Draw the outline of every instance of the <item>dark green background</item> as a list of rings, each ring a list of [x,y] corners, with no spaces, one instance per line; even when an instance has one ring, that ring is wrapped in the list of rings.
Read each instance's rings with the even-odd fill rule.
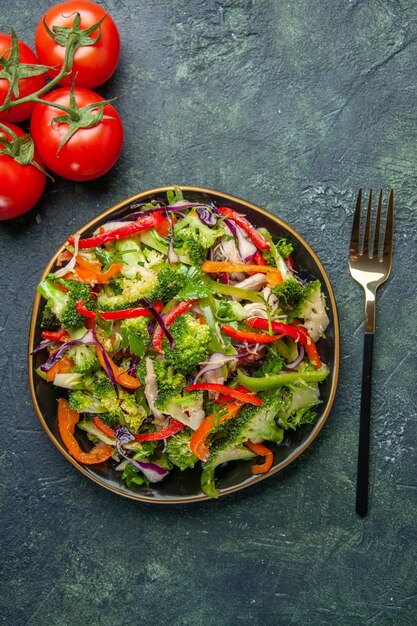
[[[193,0],[113,1],[103,3],[117,22],[122,38],[122,57],[117,73],[100,92],[107,97],[116,96],[126,131],[125,147],[117,166],[101,180],[83,185],[57,180],[30,214],[15,222],[1,224],[1,410],[3,453],[1,458],[3,607],[1,613],[4,624],[37,626],[166,625],[185,626],[319,624],[417,624],[416,581],[416,389],[415,378],[416,122],[416,4],[413,0],[231,1]],[[314,445],[290,467],[253,488],[217,501],[190,506],[159,507],[127,501],[98,487],[75,470],[54,448],[40,427],[30,401],[26,367],[26,341],[35,286],[47,261],[68,234],[112,204],[141,190],[171,183],[208,186],[245,198],[280,216],[303,235],[321,258],[333,284],[341,317],[342,351],[340,383],[334,409]],[[347,246],[356,190],[361,186],[396,188],[395,254],[392,279],[380,293],[374,367],[370,513],[363,521],[354,512],[356,455],[363,324],[362,292],[347,274]],[[0,29],[13,25],[20,37],[32,45],[36,22],[50,3],[45,0],[0,0]]]

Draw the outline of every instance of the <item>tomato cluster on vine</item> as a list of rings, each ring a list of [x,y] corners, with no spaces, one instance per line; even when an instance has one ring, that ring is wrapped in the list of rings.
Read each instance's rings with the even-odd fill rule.
[[[68,0],[50,8],[38,23],[35,36],[36,54],[13,33],[9,34],[0,33],[0,220],[14,218],[30,210],[40,198],[45,186],[47,173],[45,168],[64,178],[76,181],[86,181],[98,178],[110,170],[119,157],[123,142],[123,126],[118,112],[111,103],[92,90],[107,81],[115,71],[119,60],[120,40],[116,25],[104,8],[89,0]],[[22,122],[27,123],[30,117],[30,135],[14,124]]]

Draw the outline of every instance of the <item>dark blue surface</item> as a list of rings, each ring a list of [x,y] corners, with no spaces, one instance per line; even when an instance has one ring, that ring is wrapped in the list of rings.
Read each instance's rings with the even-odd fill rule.
[[[413,626],[417,621],[415,552],[416,526],[415,250],[416,58],[416,4],[410,0],[294,2],[185,0],[144,2],[112,1],[104,3],[118,24],[122,39],[122,59],[117,73],[100,92],[107,97],[119,95],[117,106],[125,124],[126,138],[122,156],[113,171],[97,182],[79,185],[61,180],[48,184],[44,198],[30,214],[16,222],[1,224],[1,413],[4,450],[2,457],[2,623],[34,626],[171,624],[186,626],[313,624],[401,624]],[[31,405],[26,373],[26,342],[34,290],[44,266],[65,237],[102,210],[137,191],[173,183],[206,186],[237,195],[274,212],[299,231],[319,255],[333,284],[341,315],[342,361],[339,390],[333,412],[313,446],[288,469],[253,488],[217,501],[188,506],[156,507],[127,501],[100,488],[73,469],[45,437]],[[356,191],[361,186],[396,190],[395,254],[392,279],[379,293],[375,344],[371,446],[371,497],[368,517],[361,521],[355,514],[355,478],[359,415],[363,322],[362,294],[347,272],[347,247]],[[31,45],[37,20],[50,3],[0,0],[1,29],[10,25]]]

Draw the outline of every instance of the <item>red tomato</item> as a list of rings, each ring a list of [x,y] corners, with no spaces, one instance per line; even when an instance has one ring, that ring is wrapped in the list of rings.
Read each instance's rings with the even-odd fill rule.
[[[44,97],[52,105],[37,104],[32,115],[31,124],[31,131],[37,149],[46,166],[58,175],[71,180],[82,181],[92,180],[103,175],[112,167],[119,157],[123,142],[123,128],[119,115],[114,107],[108,103],[104,108],[104,116],[109,116],[114,119],[102,119],[96,126],[78,129],[59,151],[59,147],[69,128],[69,123],[65,121],[61,123],[53,120],[67,114],[54,107],[54,102],[69,107],[70,103],[70,88],[66,87],[52,92]],[[73,93],[79,109],[93,103],[99,103],[103,101],[102,97],[87,89],[76,87]]]
[[[92,45],[85,45],[78,48],[75,53],[73,67],[73,75],[76,79],[77,86],[92,88],[96,87],[108,80],[115,70],[118,62],[120,49],[120,40],[117,28],[113,20],[103,7],[87,0],[68,0],[50,8],[39,22],[35,36],[36,51],[42,63],[49,66],[58,66],[58,71],[49,72],[48,75],[52,78],[56,75],[63,64],[66,48],[52,39],[45,27],[44,20],[52,31],[54,26],[67,27],[71,28],[74,24],[75,14],[79,12],[81,19],[80,28],[85,31],[105,17],[100,27],[101,35],[98,42]],[[66,77],[59,84],[64,85],[71,85],[71,77]],[[91,39],[97,39],[99,31],[97,30],[91,34]]]
[[[9,155],[5,154],[0,154],[0,220],[7,220],[18,216],[30,210],[36,203],[39,199],[44,189],[46,181],[46,177],[44,173],[39,170],[33,165],[21,165]],[[26,135],[21,129],[12,124],[3,124],[10,129],[19,137]],[[12,139],[11,135],[0,127],[0,151],[5,147],[2,141],[5,135],[8,139]],[[34,159],[42,168],[43,165],[35,149]]]
[[[36,103],[29,102],[21,105],[18,105],[7,111],[0,113],[0,121],[18,122],[26,119],[30,116]],[[19,97],[24,97],[42,88],[46,83],[45,75],[39,75],[20,79],[18,83]],[[23,41],[19,40],[19,55],[21,64],[38,64],[39,62],[37,58],[30,48]],[[0,58],[6,51],[5,59],[9,59],[12,39],[10,34],[0,33]],[[0,107],[4,102],[9,89],[10,83],[7,78],[0,78]],[[4,70],[0,62],[0,70]],[[15,95],[11,99],[16,100]]]

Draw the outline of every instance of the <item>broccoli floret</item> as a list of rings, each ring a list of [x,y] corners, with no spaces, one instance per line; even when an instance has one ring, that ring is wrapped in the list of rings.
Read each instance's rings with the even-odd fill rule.
[[[164,265],[158,272],[157,276],[158,282],[152,295],[151,300],[161,300],[165,303],[174,298],[181,290],[185,286],[187,279],[187,274],[181,270],[179,266]]]
[[[262,407],[246,404],[240,412],[237,417],[230,421],[230,428],[229,435],[234,443],[242,443],[248,440],[255,440],[253,441],[266,440],[281,443],[283,438],[283,430],[277,426],[275,418],[282,407],[283,402],[282,395],[274,390],[257,394],[264,403]]]
[[[252,373],[252,377],[264,377],[271,374],[275,374],[282,370],[285,362],[279,350],[273,343],[266,348],[266,353],[264,361],[262,365],[259,369]]]
[[[127,487],[130,489],[136,486],[149,486],[150,483],[148,479],[141,473],[139,469],[135,467],[132,463],[127,463],[125,467],[121,476],[121,479],[126,482]]]
[[[95,396],[104,408],[104,412],[108,413],[112,416],[117,417],[119,422],[128,426],[131,431],[135,432],[138,430],[146,416],[146,411],[142,406],[137,404],[136,400],[134,395],[129,393],[119,386],[116,392],[109,380],[105,377],[100,377],[96,384],[94,391]]]
[[[83,300],[87,309],[94,310],[94,302],[91,296],[89,286],[79,281],[59,279],[59,282],[68,290],[65,294],[59,289],[53,276],[49,275],[38,285],[37,291],[47,300],[47,304],[52,312],[59,320],[62,326],[68,329],[81,326],[85,323],[85,318],[77,312],[75,306],[78,301]]]
[[[203,469],[201,477],[201,486],[204,493],[209,497],[216,498],[219,496],[219,492],[215,485],[214,475],[216,467],[222,464],[230,461],[247,460],[256,456],[251,450],[243,445],[237,444],[230,444],[226,437],[218,440],[212,445],[209,459],[202,465]]]
[[[122,340],[121,345],[124,350],[129,350],[132,355],[143,356],[146,346],[149,342],[150,338],[148,330],[149,322],[149,317],[137,317],[139,318],[126,319],[122,321],[120,329],[121,330]]]
[[[146,246],[144,246],[143,251],[146,261],[148,265],[154,265],[163,261],[166,254],[159,251]]]
[[[155,272],[150,269],[140,267],[138,272],[135,278],[120,278],[118,290],[122,292],[118,294],[108,288],[100,294],[97,300],[97,306],[100,310],[107,311],[119,310],[125,308],[129,308],[137,304],[138,300],[153,293],[157,285],[157,276]]]
[[[132,451],[132,456],[135,460],[139,460],[148,459],[154,454],[156,446],[157,446],[157,442],[137,442],[136,441],[127,445],[127,448]]]
[[[41,329],[47,329],[52,331],[58,329],[61,325],[60,321],[57,317],[53,312],[50,306],[47,303],[43,311],[41,323]]]
[[[207,249],[196,239],[191,236],[180,232],[174,234],[174,248],[182,262],[193,265],[198,265],[202,259],[205,259],[207,255]]]
[[[175,343],[175,347],[171,349],[168,342],[165,337],[164,342],[165,357],[168,364],[173,366],[174,369],[182,373],[192,373],[198,364],[205,360],[208,355],[211,336],[209,325],[202,324],[196,319],[187,313],[178,317],[170,327],[170,331]]]
[[[94,377],[88,375],[75,372],[68,373],[64,373],[56,374],[53,383],[56,386],[73,390],[89,390],[91,391],[94,387]]]
[[[76,390],[69,393],[69,403],[70,407],[80,413],[106,413],[107,409],[97,397],[91,393],[87,391],[80,390]]]
[[[178,250],[180,257],[188,257],[191,264],[198,265],[202,259],[206,258],[208,249],[213,246],[218,238],[224,235],[224,229],[221,223],[214,227],[210,227],[202,223],[196,212],[190,211],[187,216],[178,221],[174,227],[174,248]]]
[[[276,247],[276,249],[283,259],[285,259],[289,257],[292,253],[294,249],[294,245],[287,240],[288,239],[282,238],[277,242]]]
[[[222,322],[240,321],[245,319],[249,317],[250,315],[238,301],[232,301],[221,300],[216,302],[216,316],[218,320]]]
[[[182,471],[188,468],[194,467],[198,459],[190,449],[190,440],[193,432],[190,428],[186,427],[168,439],[166,447],[166,452],[170,461]]]
[[[304,287],[304,298],[295,311],[295,317],[300,318],[305,321],[303,323],[307,329],[313,341],[317,341],[324,333],[329,323],[329,319],[325,307],[325,298],[321,291],[321,286],[320,281],[316,280],[309,283]]]
[[[298,307],[305,297],[303,287],[298,280],[293,277],[288,277],[282,284],[277,286],[272,289],[272,293],[277,296],[282,306],[282,310],[286,312],[288,310],[291,314],[295,308]],[[294,314],[289,316],[293,318]]]
[[[83,374],[90,373],[96,370],[100,367],[99,361],[96,355],[95,348],[83,344],[71,348],[69,352],[69,356],[73,359],[75,364],[74,371],[78,373]]]
[[[123,292],[123,284],[120,278],[121,277],[111,277],[109,280],[108,284],[108,288],[111,295],[121,295]]]
[[[284,429],[290,429],[294,430],[304,424],[313,422],[317,416],[317,413],[311,409],[320,403],[319,396],[319,389],[318,384],[301,385],[281,388],[281,397],[283,401],[282,405],[277,415],[277,420]]]
[[[242,445],[248,440],[259,441],[266,440],[281,443],[283,438],[284,431],[277,424],[275,419],[282,407],[283,401],[281,394],[274,392],[265,392],[258,394],[264,403],[262,407],[247,404],[234,419],[223,422],[219,430],[223,437],[213,443],[208,459],[204,462],[201,483],[203,491],[211,497],[217,497],[218,493],[214,483],[214,470],[219,464],[229,460],[234,460],[251,457],[250,450]]]
[[[118,417],[116,415],[109,413],[104,413],[100,414],[100,420],[105,424],[111,428],[115,428],[119,423]]]
[[[133,432],[137,432],[139,429],[143,421],[147,417],[146,411],[143,407],[137,404],[134,395],[127,395],[122,399],[120,403],[120,407],[123,412],[124,416],[124,420],[129,429]]]

